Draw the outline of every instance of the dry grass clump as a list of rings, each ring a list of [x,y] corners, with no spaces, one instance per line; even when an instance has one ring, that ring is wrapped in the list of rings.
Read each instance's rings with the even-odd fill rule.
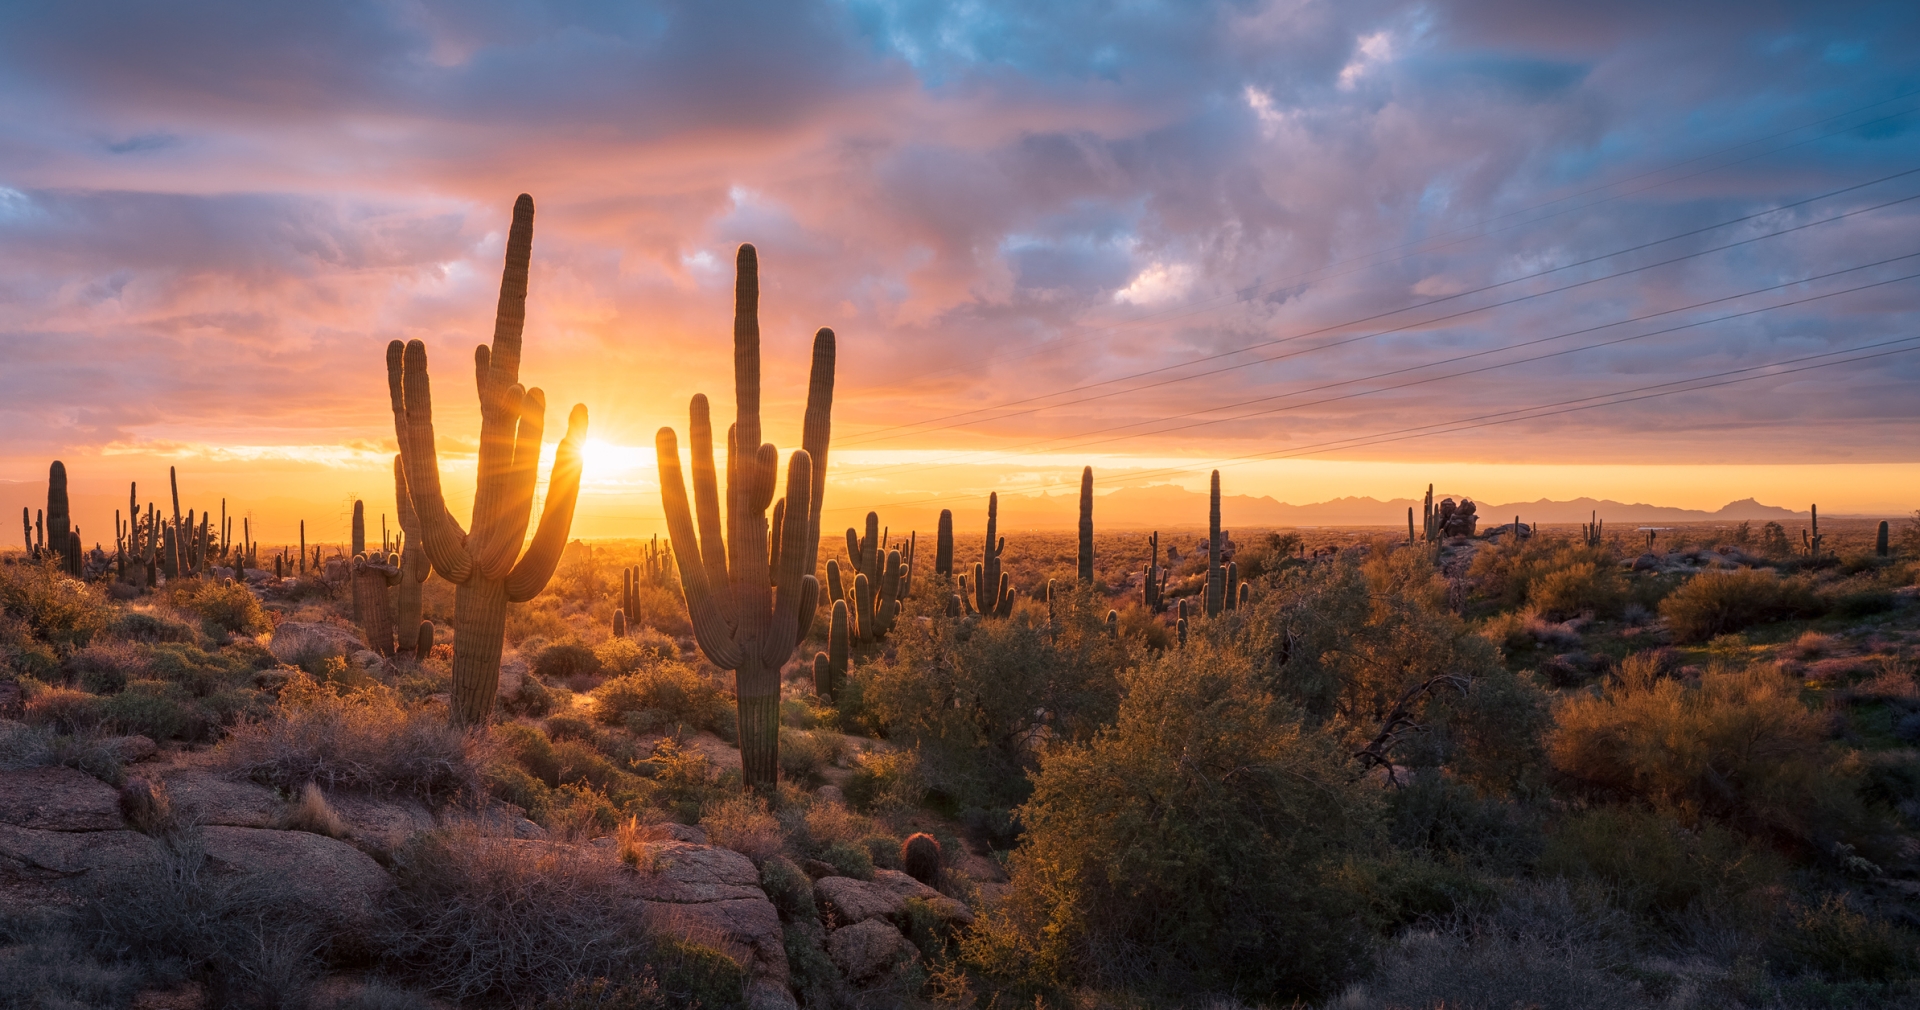
[[[162,836],[174,830],[177,825],[176,816],[164,780],[143,778],[131,778],[122,785],[118,799],[118,806],[123,817],[134,829],[153,836]]]
[[[651,945],[629,903],[620,896],[617,878],[624,868],[581,847],[499,837],[472,825],[457,825],[416,837],[396,855],[394,873],[398,886],[381,946],[434,994],[457,1000],[519,1001],[557,995],[578,978],[628,978],[639,970]]]
[[[786,841],[780,822],[769,812],[766,800],[747,794],[736,794],[711,804],[703,811],[700,823],[711,842],[745,855],[757,864],[781,851]]]
[[[348,832],[345,824],[329,803],[318,785],[309,781],[301,789],[298,796],[289,806],[283,816],[281,825],[285,830],[302,831],[334,838],[344,837]]]
[[[290,676],[270,717],[238,724],[219,749],[225,764],[257,781],[293,791],[313,782],[328,788],[411,795],[433,803],[478,794],[490,748],[486,736],[449,727],[444,712],[428,707],[407,707],[392,690],[376,685],[344,692],[332,685],[318,684],[302,673]]]
[[[55,647],[64,649],[81,647],[106,628],[115,615],[115,610],[99,585],[85,583],[67,576],[50,565],[17,564],[0,566],[0,613],[22,622],[35,638]]]
[[[592,692],[592,708],[595,718],[608,725],[626,725],[637,732],[646,732],[679,724],[702,729],[718,729],[727,713],[728,701],[717,683],[678,661],[656,661],[631,673],[610,679]]]
[[[212,580],[201,580],[188,583],[185,588],[170,593],[174,605],[199,617],[209,635],[219,637],[235,634],[254,634],[272,630],[272,622],[254,595],[244,585]]]

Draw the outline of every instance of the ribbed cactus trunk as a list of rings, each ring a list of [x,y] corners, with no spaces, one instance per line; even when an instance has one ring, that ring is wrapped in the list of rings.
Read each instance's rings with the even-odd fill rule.
[[[850,640],[849,613],[845,600],[835,600],[832,610],[829,637],[829,650],[815,653],[814,662],[815,692],[818,697],[830,703],[834,700],[840,683],[844,681],[848,670]]]
[[[743,778],[753,790],[770,791],[777,783],[780,671],[810,627],[820,591],[815,576],[833,386],[835,339],[832,330],[821,328],[815,336],[801,448],[790,456],[779,532],[771,537],[766,512],[773,503],[778,474],[778,449],[761,438],[758,256],[750,244],[738,251],[734,327],[734,375],[736,419],[727,436],[726,510],[723,517],[707,397],[695,395],[690,406],[691,500],[682,474],[677,437],[671,428],[660,428],[655,439],[664,506],[691,622],[701,651],[718,667],[735,671]]]
[[[377,553],[373,555],[356,555],[352,560],[352,588],[356,607],[360,613],[359,624],[371,648],[382,656],[391,656],[396,650],[396,629],[389,589],[401,580],[402,575],[397,556],[380,557]]]
[[[982,616],[1006,617],[1011,614],[1013,594],[1009,576],[1002,571],[1000,558],[1005,546],[1004,537],[999,537],[997,531],[997,492],[989,495],[986,535],[983,545],[982,560],[974,565],[972,607]]]
[[[1208,554],[1205,593],[1205,614],[1210,617],[1218,615],[1223,607],[1225,590],[1224,579],[1225,574],[1221,561],[1222,548],[1221,539],[1221,492],[1219,470],[1214,470],[1211,475],[1210,492]]]
[[[401,574],[396,585],[395,623],[402,635],[412,635],[422,621],[422,588],[431,570],[424,548],[420,522],[407,488],[404,462],[397,454],[394,461],[395,494],[399,521],[402,533],[398,563]],[[403,641],[399,647],[410,650],[414,648],[414,641]],[[304,523],[301,547],[304,555]]]
[[[482,419],[471,532],[462,529],[445,506],[438,467],[427,356],[423,342],[390,342],[387,352],[389,391],[410,503],[421,525],[420,542],[433,569],[455,585],[452,720],[461,725],[483,724],[491,715],[498,682],[507,604],[529,601],[547,585],[564,549],[578,495],[587,411],[576,403],[556,455],[540,520],[530,545],[526,543],[546,411],[545,393],[520,385],[519,372],[532,239],[533,203],[524,193],[516,201],[508,235],[493,343],[475,348],[474,368]]]
[[[353,503],[351,523],[349,562],[355,562],[365,554],[366,548],[364,503],[356,498]],[[356,576],[350,582],[354,622],[364,628],[366,619],[363,611],[366,604],[365,594],[359,580]]]
[[[1078,581],[1084,585],[1091,585],[1094,580],[1093,519],[1093,471],[1088,465],[1083,470],[1080,487],[1078,537]]]
[[[70,518],[67,474],[63,462],[56,460],[50,464],[45,515],[48,546],[56,553],[66,557],[70,552]]]
[[[953,571],[953,518],[951,510],[943,509],[939,514],[936,549],[936,555],[934,569],[937,575],[952,577]]]

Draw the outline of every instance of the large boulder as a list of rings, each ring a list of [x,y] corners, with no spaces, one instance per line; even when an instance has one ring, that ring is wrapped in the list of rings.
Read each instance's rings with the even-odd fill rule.
[[[0,774],[0,823],[28,829],[85,832],[119,830],[127,827],[119,811],[117,791],[90,775],[68,767],[42,767]]]
[[[378,858],[387,859],[412,836],[434,829],[434,817],[425,807],[414,801],[381,799],[346,793],[332,793],[327,796],[329,804],[347,827],[351,841]]]
[[[189,766],[161,771],[160,778],[167,790],[174,811],[183,823],[199,825],[262,828],[278,827],[283,815],[285,804],[273,790],[251,782],[233,780],[205,768]]]
[[[887,973],[897,961],[910,954],[911,949],[902,933],[892,925],[880,919],[870,919],[837,929],[827,939],[827,952],[833,963],[849,981],[856,983],[870,981]]]
[[[624,878],[626,892],[640,903],[650,927],[724,949],[747,969],[756,983],[767,983],[784,991],[790,975],[778,913],[760,887],[758,871],[748,858],[727,849],[676,841],[649,842],[643,870]],[[611,854],[612,846],[600,847]]]
[[[132,830],[54,831],[0,824],[0,909],[62,904],[101,893],[124,875],[139,877],[159,872],[167,858],[167,851],[160,841]]]
[[[366,854],[343,842],[307,832],[214,826],[202,830],[203,843],[211,866],[215,871],[241,875],[272,886],[286,899],[306,909],[332,929],[357,935],[374,925],[381,901],[393,883],[388,874]]]
[[[905,915],[906,901],[917,898],[925,902],[944,920],[964,924],[973,923],[973,914],[967,906],[898,871],[878,869],[871,882],[838,876],[823,877],[815,882],[816,894],[828,904],[842,926],[878,919],[901,921]]]
[[[649,901],[685,904],[744,899],[767,900],[760,887],[758,871],[747,857],[728,849],[677,841],[659,841],[648,844],[648,852],[658,872],[637,874],[633,888],[635,895]]]
[[[329,622],[284,622],[275,627],[268,644],[268,649],[278,661],[296,666],[303,660],[325,657],[345,658],[367,649],[367,644],[356,630],[346,626]]]

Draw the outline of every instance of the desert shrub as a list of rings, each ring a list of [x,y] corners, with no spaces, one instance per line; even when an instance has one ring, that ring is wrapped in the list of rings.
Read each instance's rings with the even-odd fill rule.
[[[616,982],[604,977],[576,979],[557,994],[540,998],[531,1003],[531,1010],[668,1010],[676,1005],[662,989],[650,970],[629,981]]]
[[[723,723],[729,702],[715,682],[679,662],[660,662],[629,674],[610,679],[592,691],[592,710],[596,718],[609,725],[626,725],[638,732],[653,731],[679,724],[701,729],[716,729]]]
[[[156,614],[134,611],[128,611],[118,616],[108,627],[108,632],[111,636],[125,640],[153,643],[166,642],[192,643],[197,636],[191,626]]]
[[[1546,744],[1554,769],[1593,795],[1614,799],[1642,799],[1679,812],[1720,817],[1749,830],[1781,831],[1805,838],[1824,821],[1844,818],[1851,790],[1835,784],[1822,719],[1800,703],[1797,684],[1773,667],[1758,664],[1743,670],[1709,669],[1694,688],[1672,679],[1622,681],[1598,696],[1578,696],[1561,705]]]
[[[417,836],[396,853],[393,870],[397,885],[380,945],[389,960],[433,994],[459,1000],[485,998],[508,1001],[557,996],[578,978],[631,979],[639,974],[651,945],[616,887],[620,864],[582,847],[499,838],[471,826],[454,826]]]
[[[61,687],[41,686],[29,692],[23,691],[25,698],[23,714],[27,723],[48,726],[66,734],[97,728],[103,720],[104,698],[87,692]]]
[[[344,837],[347,833],[346,826],[317,785],[309,781],[300,790],[297,797],[284,814],[281,826],[287,830],[302,831],[337,838]]]
[[[1527,590],[1528,602],[1537,607],[1547,616],[1562,620],[1588,612],[1604,617],[1618,614],[1626,601],[1625,581],[1617,567],[1608,561],[1579,560],[1544,572],[1531,582]]]
[[[585,781],[563,783],[548,794],[539,821],[559,839],[580,843],[616,830],[621,822],[621,812],[606,792]]]
[[[1685,641],[1703,641],[1720,634],[1739,631],[1752,625],[1821,614],[1825,608],[1804,578],[1783,579],[1769,569],[1744,569],[1731,572],[1707,572],[1693,577],[1661,601],[1658,609],[1676,638]]]
[[[326,788],[413,795],[432,803],[479,794],[490,747],[488,738],[449,726],[443,710],[404,706],[394,692],[378,685],[346,692],[296,673],[288,678],[271,717],[240,723],[219,747],[225,764],[259,782],[292,791],[312,781]]]
[[[129,679],[148,676],[150,672],[146,654],[137,648],[121,643],[91,645],[75,652],[62,663],[62,670],[69,682],[86,691],[97,694],[105,694],[118,691],[125,687]]]
[[[836,874],[862,880],[871,880],[875,869],[870,848],[858,841],[837,840],[824,847],[817,858],[833,867]]]
[[[1845,894],[1834,894],[1811,906],[1790,908],[1785,928],[1777,932],[1774,942],[1776,954],[1790,967],[1814,972],[1834,980],[1890,981],[1912,977],[1920,968],[1920,936],[1912,930],[1865,914],[1856,908]]]
[[[913,751],[865,751],[855,757],[852,774],[846,783],[845,792],[848,801],[861,810],[889,812],[906,810],[918,806],[927,793],[927,786],[922,771],[924,763],[920,755]]]
[[[86,584],[45,565],[18,564],[0,566],[0,612],[22,622],[36,638],[63,650],[84,646],[108,626],[114,615],[114,609],[98,586]]]
[[[591,648],[576,642],[566,642],[549,646],[537,652],[532,665],[533,672],[546,680],[567,680],[578,677],[591,677],[600,673],[602,664]]]
[[[697,821],[703,808],[715,795],[718,772],[706,755],[698,750],[681,746],[679,742],[670,737],[661,739],[655,746],[653,752],[641,765],[643,771],[651,774],[656,787],[656,797],[670,806],[676,816],[688,824]]]
[[[1590,609],[1607,615],[1616,611],[1624,600],[1625,583],[1616,566],[1611,548],[1591,546],[1538,536],[1513,545],[1484,549],[1476,553],[1467,573],[1482,594],[1505,608],[1529,604],[1562,619]]]
[[[1432,858],[1500,870],[1512,870],[1532,866],[1545,842],[1539,817],[1510,801],[1486,796],[1453,777],[1434,770],[1416,774],[1406,787],[1389,792],[1387,799],[1389,835],[1397,848]]]
[[[121,734],[140,734],[156,740],[205,740],[212,736],[218,723],[216,718],[179,685],[162,680],[138,680],[128,683],[124,690],[102,699],[98,706],[101,725]]]
[[[568,739],[581,740],[592,743],[596,736],[596,729],[593,723],[581,717],[563,714],[550,717],[543,724],[547,737],[556,742]]]
[[[1564,818],[1552,831],[1538,866],[1542,873],[1574,879],[1593,879],[1607,886],[1617,906],[1636,915],[1670,919],[1682,912],[1764,913],[1770,890],[1785,876],[1785,862],[1770,851],[1747,842],[1729,830],[1709,822],[1691,831],[1670,818],[1642,808],[1606,805]]]
[[[779,732],[778,761],[783,779],[799,782],[810,782],[817,779],[821,770],[832,760],[833,755],[826,738],[813,732],[781,726]]]
[[[1183,992],[1231,990],[1243,996],[1326,994],[1354,976],[1361,957],[1354,896],[1332,884],[1329,871],[1345,850],[1365,838],[1371,818],[1366,792],[1352,785],[1336,742],[1303,726],[1297,712],[1261,689],[1245,658],[1192,641],[1185,650],[1166,653],[1128,673],[1116,724],[1086,743],[1048,749],[1022,814],[1027,836],[1013,857],[1013,884],[1005,905],[982,916],[962,945],[963,956],[991,984],[1007,990],[1044,990],[1089,982]]]
[[[814,920],[818,915],[811,879],[784,855],[772,855],[763,859],[760,865],[760,881],[762,889],[775,906],[783,920],[788,922]]]
[[[118,807],[123,817],[131,827],[148,835],[165,836],[178,826],[170,795],[163,780],[143,778],[128,779],[122,786],[118,799]]]
[[[636,591],[638,603],[635,614],[628,614],[630,628],[637,625],[654,628],[671,638],[680,638],[692,635],[692,629],[683,599],[677,589],[671,590],[651,585],[640,585]]]
[[[577,739],[568,739],[554,742],[552,750],[556,786],[583,783],[603,791],[631,794],[634,789],[634,777],[619,769],[595,748],[591,743]]]
[[[779,821],[770,814],[765,800],[749,794],[737,794],[707,805],[700,822],[712,843],[738,852],[759,863],[780,852],[786,840]]]
[[[560,695],[531,672],[521,678],[517,688],[502,700],[503,707],[509,714],[540,718],[548,715],[559,707]]]
[[[174,595],[174,604],[199,616],[209,635],[252,634],[271,630],[272,623],[254,595],[243,585],[206,580]]]
[[[37,726],[0,719],[0,771],[12,771],[45,766],[63,766],[75,768],[116,786],[123,781],[122,753],[112,738],[90,733],[62,735],[47,726]]]
[[[24,1008],[56,1007],[65,1008],[127,1006],[139,990],[146,987],[149,972],[142,966],[114,957],[98,958],[57,921],[0,924],[0,1006]]]
[[[551,740],[544,731],[538,728],[519,724],[508,724],[496,728],[495,735],[502,755],[512,760],[528,773],[551,787],[559,783],[559,763],[554,754]]]
[[[673,640],[656,630],[643,627],[629,632],[628,637],[608,639],[593,649],[606,672],[617,675],[631,673],[645,666],[664,661],[677,661],[680,655],[679,648]]]

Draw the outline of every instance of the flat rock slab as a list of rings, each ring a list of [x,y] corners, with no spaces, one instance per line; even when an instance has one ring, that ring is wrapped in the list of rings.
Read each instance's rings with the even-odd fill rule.
[[[359,930],[372,925],[381,899],[392,885],[392,879],[372,858],[344,842],[313,833],[211,825],[201,831],[207,855],[215,869],[259,878],[270,883],[278,892],[338,929]]]
[[[871,882],[837,876],[828,876],[815,881],[816,894],[829,903],[842,926],[878,919],[900,919],[904,914],[907,900],[916,898],[926,902],[943,920],[968,924],[973,922],[972,912],[965,904],[946,896],[899,871],[877,869]]]
[[[784,988],[789,978],[783,935],[777,912],[766,897],[733,899],[686,904],[649,901],[645,907],[645,920],[649,928],[723,950],[749,970],[755,980],[773,982]]]
[[[255,783],[231,779],[204,768],[189,766],[161,771],[160,778],[167,790],[174,810],[183,822],[200,825],[263,828],[278,827],[286,805],[273,790]]]
[[[407,800],[386,800],[345,793],[329,793],[326,800],[347,826],[353,841],[381,856],[390,855],[416,834],[432,830],[435,824],[432,814],[419,803]]]
[[[633,889],[637,897],[654,902],[689,904],[743,899],[768,900],[759,885],[758,871],[747,857],[727,849],[678,841],[650,842],[649,849],[659,868],[657,872],[636,874]]]
[[[157,872],[167,857],[165,846],[149,836],[129,830],[72,832],[32,829],[0,824],[0,876],[44,883],[77,894],[94,894],[110,886],[123,874],[144,875]]]
[[[42,767],[0,774],[0,823],[29,829],[84,832],[120,830],[127,827],[118,809],[118,791],[84,772],[65,767]]]

